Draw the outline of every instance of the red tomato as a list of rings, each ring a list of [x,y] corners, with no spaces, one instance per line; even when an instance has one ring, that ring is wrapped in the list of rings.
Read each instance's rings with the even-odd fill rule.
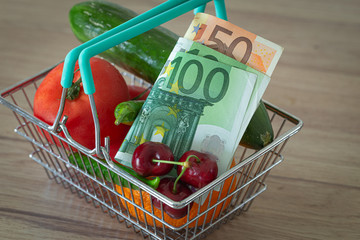
[[[114,123],[115,119],[114,114],[115,107],[121,102],[129,100],[129,95],[126,83],[122,76],[117,69],[105,60],[98,58],[91,58],[90,62],[96,90],[94,94],[94,98],[100,125],[101,141],[103,147],[104,137],[109,136],[112,149],[110,155],[113,157],[129,130],[128,126],[122,124],[117,127]],[[95,133],[93,120],[88,96],[84,93],[81,83],[80,88],[81,88],[79,96],[73,100],[66,100],[64,114],[68,116],[66,126],[73,139],[87,148],[92,149],[95,147]],[[34,116],[47,123],[52,126],[58,110],[62,91],[62,87],[60,83],[63,67],[63,63],[51,70],[42,82],[36,92],[34,100]],[[80,71],[75,71],[73,83],[80,78]],[[77,63],[74,69],[78,69]]]
[[[130,98],[131,99],[132,99],[138,96],[144,92],[146,89],[147,91],[146,92],[141,98],[137,99],[139,100],[146,100],[146,99],[150,92],[150,90],[147,90],[147,89],[148,88],[146,88],[139,86],[133,85],[129,85],[128,87]]]

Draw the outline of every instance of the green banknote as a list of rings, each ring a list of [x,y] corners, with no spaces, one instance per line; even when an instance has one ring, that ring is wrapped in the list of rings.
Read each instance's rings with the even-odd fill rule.
[[[168,62],[159,76],[141,111],[129,131],[115,158],[118,162],[131,167],[131,157],[137,146],[146,141],[153,141],[165,143],[171,148],[176,159],[180,158],[182,154],[191,149],[203,152],[209,152],[214,154],[218,157],[219,175],[227,170],[228,164],[232,159],[236,147],[239,143],[238,134],[246,112],[257,80],[257,75],[234,66],[217,61],[221,54],[217,52],[213,57],[199,55],[179,50],[175,48],[169,57]]]
[[[240,141],[254,113],[257,108],[260,101],[270,81],[270,77],[265,74],[246,65],[232,58],[220,53],[219,52],[197,42],[184,38],[179,38],[169,58],[170,59],[173,59],[173,55],[179,52],[185,52],[206,58],[233,66],[255,74],[257,75],[257,79],[253,91],[252,91],[250,100],[242,122],[237,123],[242,126],[238,133],[237,141]],[[169,64],[169,59],[163,68],[162,72],[165,72]]]

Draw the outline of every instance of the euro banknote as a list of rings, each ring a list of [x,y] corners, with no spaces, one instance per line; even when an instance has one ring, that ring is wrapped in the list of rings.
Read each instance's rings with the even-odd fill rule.
[[[225,173],[233,156],[235,147],[239,144],[238,134],[248,106],[258,75],[216,60],[223,54],[215,51],[211,58],[206,54],[202,56],[173,48],[166,65],[156,81],[148,97],[128,133],[115,158],[120,163],[127,166],[131,166],[131,158],[134,151],[141,143],[148,141],[161,142],[168,145],[172,150],[176,159],[180,158],[182,154],[191,149],[216,155],[218,159],[219,174]]]
[[[240,129],[237,135],[237,141],[240,141],[254,113],[258,106],[258,104],[262,97],[270,81],[270,77],[265,74],[250,67],[232,58],[218,52],[208,47],[201,44],[188,39],[183,38],[179,38],[169,58],[170,59],[173,59],[175,54],[178,52],[185,52],[217,61],[223,63],[227,64],[257,75],[257,79],[249,101],[247,109],[244,116],[243,121],[238,123],[240,125]],[[169,65],[169,60],[165,64],[165,66],[162,71],[163,73]]]
[[[197,13],[184,36],[186,38],[201,43],[253,68],[271,77],[275,67],[283,51],[282,47],[242,28],[230,22],[205,13]]]

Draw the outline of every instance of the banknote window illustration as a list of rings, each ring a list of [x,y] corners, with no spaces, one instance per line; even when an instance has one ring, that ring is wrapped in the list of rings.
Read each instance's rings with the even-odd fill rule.
[[[173,151],[175,158],[179,159],[183,153],[190,150],[199,120],[206,106],[210,106],[213,105],[205,100],[180,95],[169,91],[165,91],[159,88],[160,86],[164,85],[165,79],[159,79],[154,86],[152,91],[144,105],[142,110],[139,114],[139,116],[135,121],[127,136],[128,140],[123,143],[120,149],[121,152],[124,152],[130,155],[135,151],[136,147],[145,141],[161,142],[167,144]]]

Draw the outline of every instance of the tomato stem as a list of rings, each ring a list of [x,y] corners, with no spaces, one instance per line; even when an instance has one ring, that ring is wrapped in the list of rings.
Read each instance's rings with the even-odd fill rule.
[[[66,99],[71,100],[73,100],[77,99],[80,93],[81,87],[80,89],[80,85],[82,81],[81,82],[81,77],[79,77],[79,78],[76,82],[72,84],[72,86],[68,89]]]

